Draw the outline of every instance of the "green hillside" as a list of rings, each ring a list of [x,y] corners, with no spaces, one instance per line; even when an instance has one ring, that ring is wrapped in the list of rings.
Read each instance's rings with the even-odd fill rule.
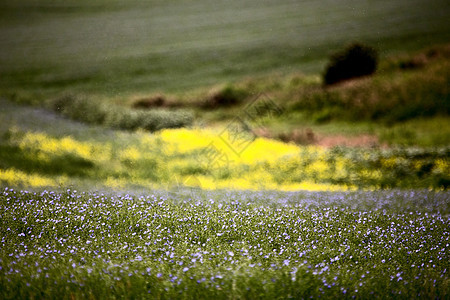
[[[322,71],[328,55],[336,49],[352,41],[366,42],[378,48],[382,55],[407,50],[416,50],[430,44],[447,42],[450,38],[450,26],[448,20],[450,5],[444,0],[382,1],[331,0],[317,1],[271,0],[191,1],[103,1],[55,1],[7,0],[0,3],[0,78],[0,90],[4,95],[12,91],[37,98],[69,91],[118,97],[129,94],[161,91],[181,94],[190,89],[278,71],[284,73],[298,72],[317,73]]]

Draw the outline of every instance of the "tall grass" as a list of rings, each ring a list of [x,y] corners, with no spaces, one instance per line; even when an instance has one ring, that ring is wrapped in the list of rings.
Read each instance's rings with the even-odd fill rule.
[[[155,131],[167,128],[175,128],[184,127],[192,124],[193,118],[192,114],[187,111],[177,110],[166,110],[162,109],[144,110],[133,110],[125,107],[121,107],[92,100],[83,97],[69,96],[63,96],[50,101],[48,105],[51,109],[72,119],[90,124],[100,125],[104,125],[111,128],[118,129],[131,130],[142,129],[150,131]]]

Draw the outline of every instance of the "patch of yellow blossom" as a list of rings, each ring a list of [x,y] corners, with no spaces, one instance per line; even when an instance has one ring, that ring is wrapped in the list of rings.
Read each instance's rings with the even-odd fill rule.
[[[292,144],[288,144],[263,138],[257,138],[251,141],[251,136],[234,138],[232,133],[225,134],[226,131],[221,131],[210,129],[170,129],[162,130],[158,135],[164,143],[164,148],[169,155],[184,154],[190,153],[207,149],[210,147],[216,149],[222,154],[227,156],[229,161],[250,164],[269,159],[277,159],[290,154],[298,153],[299,147]]]
[[[441,159],[437,159],[435,162],[435,171],[444,174],[450,174],[450,161],[448,160]]]
[[[310,176],[313,172],[315,180],[327,178],[331,175],[328,171],[329,166],[325,161],[327,153],[323,148],[311,146],[303,147],[288,143],[258,137],[254,139],[250,136],[241,135],[237,137],[231,132],[209,129],[200,129],[170,129],[164,130],[157,134],[163,142],[166,153],[170,156],[177,156],[169,159],[166,166],[170,173],[180,175],[179,182],[175,185],[180,185],[210,189],[247,189],[256,190],[260,189],[289,190],[323,190],[332,191],[353,189],[349,187],[309,181],[293,182],[289,180],[275,180],[272,170],[276,170],[289,176],[295,173],[304,173]],[[300,167],[304,161],[306,155],[308,159],[315,157],[304,170]],[[345,169],[345,162],[341,161],[338,166],[342,174]],[[215,151],[217,156],[212,155]],[[192,173],[198,171],[202,173]]]
[[[217,138],[217,133],[210,130],[190,129],[183,128],[181,129],[166,129],[159,132],[158,135],[161,139],[165,153],[166,155],[182,154],[191,153],[189,152],[207,147],[210,142]]]
[[[106,144],[96,144],[78,141],[69,136],[58,139],[39,132],[25,132],[22,137],[17,136],[14,140],[18,140],[18,146],[22,149],[35,149],[39,150],[43,153],[51,155],[72,154],[85,159],[90,160],[105,161],[111,159],[111,147]]]
[[[254,181],[247,177],[231,178],[224,180],[215,180],[210,177],[200,175],[196,176],[191,176],[188,180],[186,176],[183,182],[183,179],[176,185],[190,187],[196,187],[207,190],[222,189],[251,190],[269,190],[292,191],[300,190],[317,191],[341,191],[356,190],[357,188],[353,186],[345,186],[329,184],[317,183],[310,181],[305,181],[298,183],[294,183],[276,184],[273,180],[261,181]],[[196,184],[188,184],[191,182]]]
[[[330,166],[324,161],[319,159],[314,161],[305,168],[305,172],[308,174],[313,174],[317,177],[322,178],[328,178],[330,174],[328,171]]]
[[[297,155],[299,151],[299,147],[293,144],[289,144],[278,141],[268,139],[264,138],[256,138],[242,153],[240,156],[240,162],[249,165],[265,161],[270,162],[274,162],[284,157],[293,155]]]
[[[112,177],[108,177],[105,181],[104,184],[108,187],[109,187],[113,189],[123,189],[127,186],[127,182],[125,180]]]
[[[381,162],[384,167],[392,169],[404,164],[408,163],[408,162],[405,158],[396,156],[395,157],[387,158],[381,160]]]
[[[121,161],[125,161],[132,162],[139,160],[143,155],[143,154],[137,147],[133,146],[126,148],[119,153],[119,158]]]
[[[55,179],[47,177],[37,174],[28,174],[24,172],[11,168],[9,169],[0,169],[0,182],[3,182],[11,186],[19,186],[42,187],[51,187],[63,185],[68,181],[65,177],[60,177]]]

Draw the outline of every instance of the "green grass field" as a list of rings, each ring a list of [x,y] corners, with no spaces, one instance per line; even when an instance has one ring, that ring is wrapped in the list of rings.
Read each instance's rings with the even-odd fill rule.
[[[0,54],[0,91],[15,90],[46,96],[69,91],[111,96],[118,99],[134,93],[173,92],[182,94],[191,89],[241,79],[247,76],[266,75],[278,71],[284,73],[301,72],[309,74],[322,72],[328,55],[339,47],[354,41],[362,41],[377,47],[382,55],[408,50],[415,50],[434,43],[448,42],[450,38],[450,26],[447,18],[450,13],[450,5],[444,0],[384,1],[296,1],[288,0],[276,1],[236,0],[219,2],[203,1],[127,1],[126,5],[118,1],[22,1],[3,1],[0,5],[0,36],[2,43]]]

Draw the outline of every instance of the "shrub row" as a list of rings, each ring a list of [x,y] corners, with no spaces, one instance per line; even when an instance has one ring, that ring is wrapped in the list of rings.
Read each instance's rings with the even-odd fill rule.
[[[87,98],[69,95],[50,100],[49,107],[53,110],[75,120],[90,124],[102,125],[108,127],[116,129],[131,130],[142,129],[150,131],[155,131],[167,128],[178,128],[187,126],[192,124],[193,116],[190,112],[183,110],[170,110],[158,109],[142,111],[130,109],[100,102],[94,101]]]

